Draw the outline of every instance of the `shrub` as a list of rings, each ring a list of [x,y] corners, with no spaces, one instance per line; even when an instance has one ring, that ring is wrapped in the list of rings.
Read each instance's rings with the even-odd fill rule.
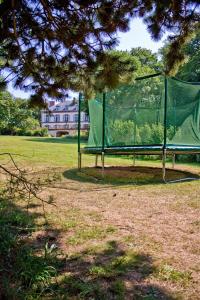
[[[141,144],[152,144],[152,131],[151,127],[147,124],[143,124],[145,125],[139,128],[139,134],[141,138]]]
[[[130,145],[134,143],[135,143],[134,138],[134,131],[137,130],[133,121],[129,120],[127,121],[115,120],[113,123],[109,124],[109,132],[111,137],[110,141],[109,141],[111,145],[127,145],[127,142],[128,140]]]
[[[24,129],[16,128],[15,133],[15,135],[24,136],[39,136],[43,137],[48,136],[48,129],[46,128],[29,129]]]
[[[147,124],[147,123],[142,126],[137,126],[134,122],[130,120],[126,121],[116,120],[110,126],[109,132],[111,136],[110,143],[112,145],[139,145],[144,144],[148,145],[149,144],[161,144],[163,141],[163,136],[164,128],[162,124],[150,124],[152,125]]]
[[[48,129],[46,128],[38,128],[34,130],[33,131],[33,135],[36,136],[42,136],[40,137],[48,136]]]

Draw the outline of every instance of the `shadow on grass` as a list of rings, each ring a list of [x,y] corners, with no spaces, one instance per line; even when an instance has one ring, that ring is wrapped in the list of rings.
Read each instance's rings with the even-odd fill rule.
[[[151,257],[147,254],[124,250],[122,246],[115,241],[100,244],[100,248],[91,247],[70,257],[69,257],[60,250],[59,236],[63,233],[46,223],[39,227],[36,220],[42,216],[38,213],[28,212],[24,208],[9,200],[0,198],[0,263],[1,267],[0,282],[0,299],[97,299],[95,300],[110,299],[174,299],[167,290],[160,286],[155,284],[146,283],[146,279],[150,277],[156,270]],[[39,233],[34,232],[40,230]]]
[[[59,231],[50,228],[48,224],[46,223],[41,226],[37,225],[37,220],[43,217],[43,213],[33,212],[27,211],[26,207],[18,206],[16,201],[11,201],[0,194],[0,264],[1,268],[0,277],[0,299],[38,299],[37,297],[50,282],[51,278],[56,276],[57,271],[57,267],[61,265],[63,261],[57,258],[53,252],[51,246],[55,241],[52,236],[59,236]],[[40,239],[33,237],[35,231],[39,230],[43,229]],[[42,205],[32,205],[31,209],[41,207],[40,211],[42,211]],[[49,233],[51,230],[51,235]]]
[[[155,272],[155,268],[152,262],[152,258],[148,254],[132,252],[123,250],[119,244],[115,241],[110,241],[105,244],[105,249],[102,250],[89,248],[66,261],[66,274],[61,279],[61,280],[52,286],[54,292],[58,295],[67,297],[67,299],[96,299],[100,300],[105,299],[168,299],[175,299],[165,288],[155,284],[145,283],[145,280],[151,276]]]
[[[26,141],[37,142],[46,143],[50,143],[67,144],[77,144],[77,138],[75,137],[55,137],[57,138],[49,137],[51,138],[47,137],[30,137],[25,139]],[[86,140],[83,139],[82,141],[81,139],[81,143],[86,143]]]
[[[74,169],[66,170],[63,174],[64,177],[68,179],[75,180],[81,182],[85,182],[99,184],[125,185],[130,184],[135,185],[139,185],[158,184],[163,183],[162,174],[162,169],[157,167],[138,167],[140,166],[135,167],[131,166],[132,167],[106,167],[104,170],[104,176],[102,176],[102,169],[99,167],[96,168],[92,167],[82,168],[82,170]],[[175,181],[180,179],[184,181],[181,182],[189,181],[191,177],[192,178],[199,179],[200,177],[196,174],[186,171],[176,170],[170,169],[166,169],[166,181]]]

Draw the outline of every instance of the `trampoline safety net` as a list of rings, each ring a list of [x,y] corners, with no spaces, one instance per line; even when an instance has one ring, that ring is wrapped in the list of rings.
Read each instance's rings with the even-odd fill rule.
[[[103,94],[97,94],[95,99],[89,101],[90,129],[88,147],[102,147],[104,138],[104,147],[127,146],[154,146],[173,145],[200,146],[200,83],[187,83],[174,78],[166,77],[162,75],[158,75],[136,80],[132,85],[123,85],[115,89],[104,94],[105,100],[103,102]]]

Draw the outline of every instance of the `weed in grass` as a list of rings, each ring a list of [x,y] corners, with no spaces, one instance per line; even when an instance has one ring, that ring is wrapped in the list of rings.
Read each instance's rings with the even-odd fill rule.
[[[110,227],[109,225],[106,229],[106,233],[112,233],[116,232],[116,228],[115,227],[110,225]]]
[[[54,279],[57,273],[56,268],[59,268],[61,264],[61,260],[57,259],[57,250],[55,245],[47,245],[38,254],[34,247],[27,242],[31,236],[32,231],[36,229],[38,225],[36,227],[36,221],[41,215],[29,211],[29,213],[20,206],[17,206],[16,201],[11,202],[7,199],[2,199],[0,196],[0,262],[2,274],[1,273],[0,292],[0,299],[36,299],[38,294],[42,295],[45,290],[51,283],[52,279]]]
[[[123,241],[127,243],[132,243],[134,239],[133,236],[134,235],[128,235],[124,237],[123,236]]]
[[[111,271],[108,267],[100,266],[92,266],[89,270],[90,275],[92,275],[96,277],[111,277]]]
[[[68,238],[67,243],[71,245],[77,245],[85,242],[89,240],[96,240],[106,238],[108,234],[113,233],[117,230],[112,226],[108,226],[107,228],[103,228],[99,226],[93,226],[95,227],[83,228],[79,228],[75,233],[73,236]]]
[[[127,253],[127,254],[119,256],[115,258],[110,262],[106,265],[102,264],[100,265],[96,265],[92,266],[89,270],[90,275],[94,276],[95,277],[102,277],[107,278],[125,274],[127,272],[131,270],[132,268],[137,269],[141,269],[144,274],[150,272],[150,270],[145,258],[141,255],[134,253]]]
[[[81,253],[70,253],[72,254],[68,254],[68,258],[71,262],[74,261],[81,263],[83,261],[84,257],[85,256]]]
[[[124,237],[123,236],[123,241],[127,246],[132,248],[133,247],[137,244],[136,243],[135,239],[133,235],[128,235]]]
[[[180,271],[173,268],[172,266],[166,264],[162,266],[156,271],[156,277],[162,280],[170,281],[175,283],[179,283],[183,285],[187,285],[191,281],[192,277],[190,272],[186,271]]]
[[[64,280],[65,290],[68,296],[78,295],[77,296],[79,297],[76,299],[104,299],[104,297],[101,298],[102,293],[100,287],[97,283],[93,283],[81,280],[81,279],[76,277],[70,276],[66,276]]]
[[[54,247],[49,247],[46,243],[45,247],[44,256],[36,256],[33,252],[28,246],[24,246],[20,251],[16,259],[16,263],[17,275],[21,282],[24,287],[31,287],[37,290],[49,285],[51,281],[52,277],[56,276],[55,260],[56,262],[56,255],[54,255]]]
[[[84,255],[96,255],[102,253],[102,252],[106,254],[104,255],[111,255],[115,252],[116,246],[116,242],[114,241],[108,241],[107,243],[103,244],[94,245],[89,247],[84,251]]]
[[[80,225],[80,217],[78,222],[77,219],[78,219],[72,212],[72,215],[69,215],[68,213],[63,217],[62,217],[57,214],[58,215],[54,214],[50,213],[52,214],[48,214],[47,217],[48,223],[51,224],[52,228],[54,226],[59,226],[59,228],[63,231],[68,231]]]
[[[78,224],[78,222],[74,220],[69,220],[61,222],[61,226],[64,231],[68,231],[70,229],[75,228]]]
[[[22,235],[27,236],[36,228],[35,224],[33,222],[34,216],[33,214],[31,215],[17,207],[14,203],[11,202],[7,199],[0,198],[0,254],[4,259],[5,257],[9,260],[13,248],[15,248],[17,244],[19,239]]]
[[[123,281],[121,280],[116,280],[116,281],[112,283],[111,288],[111,290],[115,296],[115,299],[118,300],[124,300],[125,298],[125,286]]]

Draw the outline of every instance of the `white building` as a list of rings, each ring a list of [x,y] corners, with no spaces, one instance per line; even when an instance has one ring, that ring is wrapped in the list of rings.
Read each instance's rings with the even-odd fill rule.
[[[41,113],[41,126],[44,127],[48,128],[48,131],[51,136],[60,136],[64,134],[74,135],[77,131],[78,127],[78,104],[76,99],[72,99],[74,100],[69,100],[62,102],[49,101],[47,110],[42,110]],[[88,115],[84,112],[81,112],[81,131],[84,131],[88,130],[89,126],[89,119]]]

